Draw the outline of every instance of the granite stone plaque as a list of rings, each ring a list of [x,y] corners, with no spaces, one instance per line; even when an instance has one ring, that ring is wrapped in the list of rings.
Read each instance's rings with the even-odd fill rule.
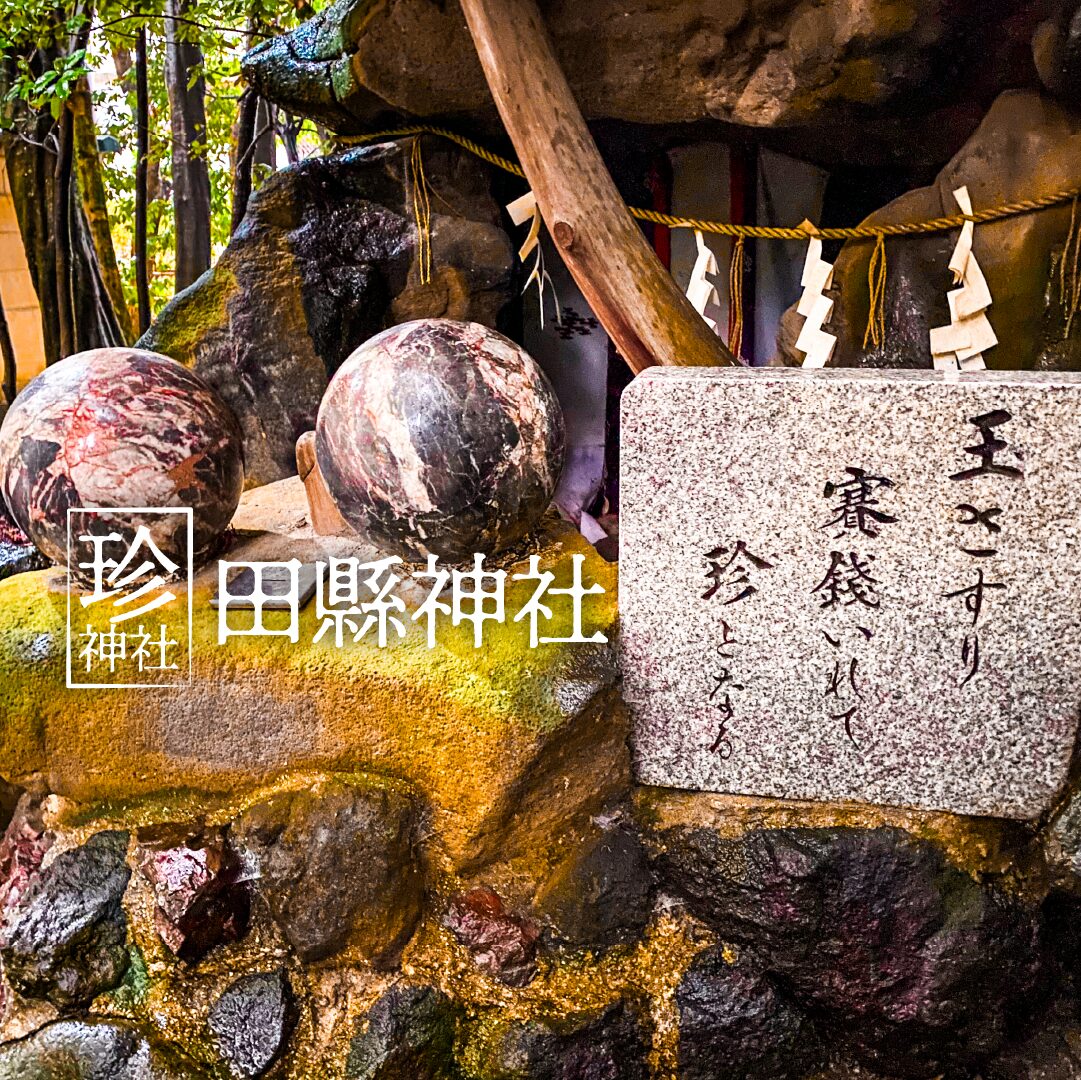
[[[620,597],[625,694],[635,717],[635,768],[643,783],[701,790],[823,800],[850,800],[1029,819],[1045,810],[1066,778],[1081,709],[1081,376],[1071,374],[892,372],[773,369],[654,369],[639,376],[623,394]]]

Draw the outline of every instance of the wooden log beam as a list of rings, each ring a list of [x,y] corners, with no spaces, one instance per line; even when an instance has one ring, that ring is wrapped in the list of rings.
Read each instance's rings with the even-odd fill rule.
[[[635,373],[651,365],[716,365],[737,363],[734,357],[688,302],[629,214],[591,136],[556,57],[535,0],[460,0],[491,92],[553,240],[574,279],[613,342]]]

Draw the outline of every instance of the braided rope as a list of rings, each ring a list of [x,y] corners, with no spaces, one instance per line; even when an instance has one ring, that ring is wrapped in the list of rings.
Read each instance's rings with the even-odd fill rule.
[[[970,215],[958,214],[943,216],[920,222],[886,223],[845,228],[816,228],[812,226],[784,227],[739,225],[711,220],[682,217],[648,209],[629,207],[630,214],[639,220],[672,228],[687,228],[728,237],[781,240],[805,240],[812,236],[827,240],[856,240],[898,236],[923,235],[960,228],[967,221],[980,224],[1029,213],[1071,201],[1081,196],[1081,185],[977,211]],[[525,172],[514,162],[490,151],[475,141],[444,128],[425,125],[415,125],[356,136],[339,137],[336,141],[343,145],[364,144],[415,135],[430,134],[446,139],[501,170],[525,179]]]

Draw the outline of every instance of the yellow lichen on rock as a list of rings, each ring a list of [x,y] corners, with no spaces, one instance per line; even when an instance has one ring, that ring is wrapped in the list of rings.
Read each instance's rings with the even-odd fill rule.
[[[589,786],[551,784],[556,772],[626,778],[626,720],[617,699],[612,644],[529,644],[528,620],[512,621],[537,584],[511,578],[527,569],[525,561],[505,558],[499,564],[508,571],[505,623],[487,622],[482,648],[474,648],[471,625],[440,617],[435,648],[427,648],[424,622],[408,619],[427,590],[410,583],[406,636],[381,648],[367,638],[336,649],[332,633],[313,643],[320,627],[313,602],[300,613],[297,643],[284,636],[230,637],[218,643],[218,612],[209,605],[217,580],[216,564],[197,574],[193,591],[192,681],[176,689],[65,689],[64,660],[67,599],[61,570],[22,575],[0,584],[0,757],[8,780],[44,772],[52,791],[81,802],[122,801],[168,788],[236,794],[297,771],[373,772],[409,781],[433,807],[436,832],[453,861],[477,859],[493,842],[502,847],[516,809],[534,800],[556,825],[572,806],[590,803]],[[300,559],[308,564],[332,555],[374,556],[359,540],[316,538],[305,522],[301,482],[294,478],[258,491],[260,513],[236,516],[241,542],[225,556],[230,561]],[[585,555],[584,582],[601,584],[606,592],[584,602],[585,633],[614,637],[616,574],[572,528],[550,518],[529,549],[567,585],[573,553]],[[542,632],[557,639],[570,633],[569,612],[558,610],[565,597],[552,597],[553,619]],[[79,615],[97,629],[107,624],[94,604]],[[288,621],[287,613],[270,613],[265,624],[280,630]],[[242,626],[251,613],[229,612],[230,625]],[[250,530],[252,524],[272,524],[276,531]]]

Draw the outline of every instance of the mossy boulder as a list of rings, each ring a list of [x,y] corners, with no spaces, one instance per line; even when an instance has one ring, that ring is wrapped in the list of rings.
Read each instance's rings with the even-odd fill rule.
[[[277,1059],[286,1044],[296,1022],[293,994],[284,969],[246,975],[234,980],[215,1001],[208,1014],[208,1023],[220,1053],[234,1074],[248,1080],[262,1076]]]
[[[674,996],[679,1015],[679,1074],[682,1080],[714,1080],[718,1064],[723,1061],[727,1080],[796,1080],[809,1074],[823,1053],[809,1017],[784,996],[782,989],[751,963],[734,963],[725,957],[726,946],[713,946],[697,956],[680,983]]]
[[[127,917],[120,904],[131,873],[125,862],[129,834],[119,831],[105,831],[92,836],[85,844],[59,855],[31,880],[24,894],[6,914],[0,937],[0,956],[7,979],[23,996],[46,999],[63,1010],[85,1007],[99,994],[120,985],[128,966]]]
[[[252,198],[245,217],[214,267],[167,305],[138,344],[189,365],[218,391],[242,424],[248,486],[271,482],[295,472],[295,440],[314,426],[316,413],[330,376],[355,348],[386,326],[416,318],[442,316],[494,325],[508,298],[513,254],[489,190],[489,167],[455,149],[430,141],[424,148],[424,171],[433,192],[431,220],[432,274],[428,284],[420,281],[410,159],[412,139],[308,159],[274,174]]]
[[[464,1026],[459,1040],[458,1061],[467,1080],[642,1080],[650,1077],[646,1059],[648,1040],[640,1021],[626,1005],[615,1004],[595,1014],[563,1015],[557,1019],[513,1020],[493,1010],[484,1011],[470,1024]]]
[[[603,948],[619,944],[632,944],[640,937],[651,915],[654,882],[645,847],[637,831],[630,823],[602,819],[602,825],[569,852],[565,860],[555,869],[534,900],[534,911],[550,928],[555,941],[570,948],[583,947]]]
[[[562,853],[563,837],[626,791],[629,781],[626,715],[618,697],[615,659],[616,573],[573,528],[550,516],[524,550],[501,558],[507,575],[507,620],[486,625],[483,648],[475,648],[472,627],[439,615],[435,647],[428,649],[425,623],[410,618],[430,587],[413,579],[400,587],[409,632],[380,649],[373,634],[337,649],[331,633],[314,642],[321,624],[313,601],[299,613],[297,642],[286,636],[228,637],[219,645],[219,616],[210,603],[218,579],[215,565],[196,575],[193,591],[192,680],[174,689],[66,689],[65,681],[66,592],[60,570],[26,574],[0,583],[0,763],[9,782],[41,772],[55,793],[97,806],[106,820],[120,803],[181,787],[246,804],[248,793],[289,773],[302,785],[304,772],[368,772],[405,782],[430,811],[435,847],[456,866],[514,862],[525,876],[541,875]],[[331,553],[368,560],[379,555],[359,539],[316,538],[307,522],[301,481],[293,478],[246,494],[234,523],[240,541],[227,557],[231,561],[325,560]],[[563,588],[571,579],[571,554],[584,554],[583,582],[605,588],[583,604],[584,636],[600,631],[609,643],[530,645],[527,620],[512,622],[512,615],[532,596],[536,582],[513,580],[532,552]],[[571,605],[562,596],[554,599],[551,637],[570,636]],[[269,628],[288,626],[288,612],[266,613]],[[251,613],[229,612],[230,626],[250,626]],[[84,612],[94,625],[107,625],[108,613]],[[181,596],[168,611],[182,618],[187,597]],[[564,783],[575,775],[590,776],[589,783]]]
[[[344,1072],[345,1080],[459,1080],[460,1074],[453,1056],[453,1046],[458,1023],[464,1011],[441,992],[429,986],[397,985],[388,990],[357,1021],[357,1032],[351,1042]]]
[[[330,780],[308,789],[283,792],[248,808],[231,829],[234,840],[256,871],[258,889],[300,959],[310,962],[332,955],[352,942],[382,967],[395,964],[419,919],[424,886],[419,845],[419,812],[414,800],[391,785]]]

